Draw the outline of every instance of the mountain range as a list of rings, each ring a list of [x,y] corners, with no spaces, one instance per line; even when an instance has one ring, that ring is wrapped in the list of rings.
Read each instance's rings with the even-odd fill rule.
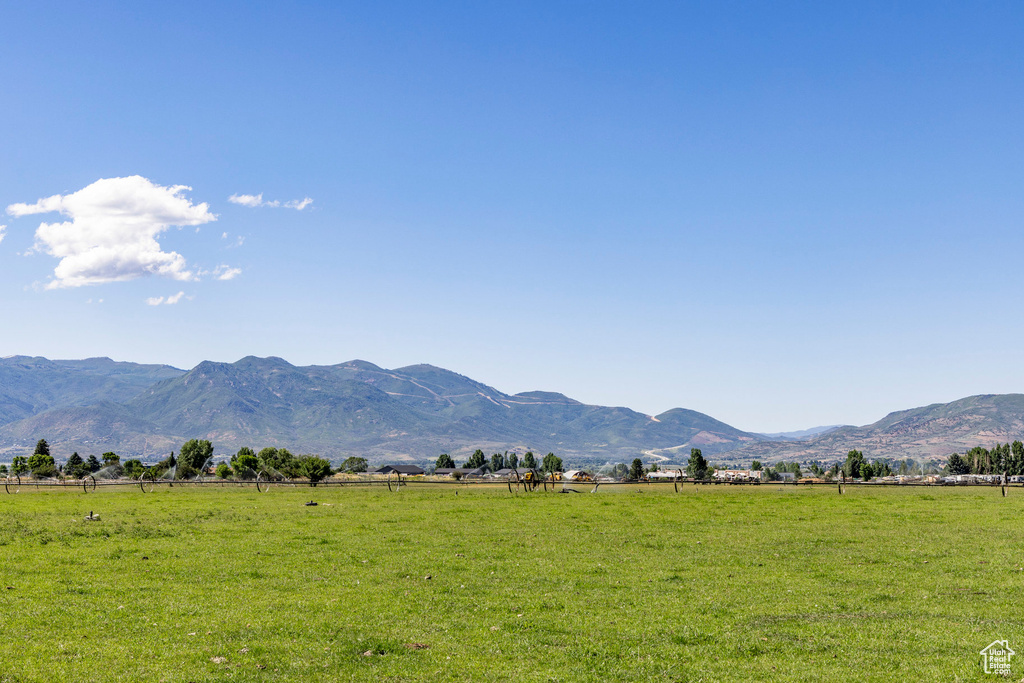
[[[871,425],[820,428],[772,435],[745,432],[697,411],[676,408],[652,417],[627,408],[588,405],[556,392],[534,391],[511,395],[454,372],[426,364],[389,370],[361,360],[326,366],[295,366],[282,359],[247,357],[233,363],[203,362],[188,371],[164,365],[141,365],[102,358],[68,361],[14,355],[0,360],[0,455],[9,457],[30,452],[38,438],[48,439],[58,460],[72,453],[113,452],[150,461],[164,456],[189,438],[210,438],[218,454],[229,455],[241,447],[280,446],[298,453],[317,453],[336,461],[355,454],[377,461],[429,462],[445,451],[460,459],[473,450],[555,453],[577,466],[643,458],[683,464],[691,447],[698,447],[715,462],[725,464],[764,460],[835,460],[856,447],[870,457],[937,458],[958,450],[1024,437],[1024,395],[978,396],[891,414]]]

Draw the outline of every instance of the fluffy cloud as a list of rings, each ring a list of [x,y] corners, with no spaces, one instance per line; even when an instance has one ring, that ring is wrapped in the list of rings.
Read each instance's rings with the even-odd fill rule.
[[[194,279],[182,254],[162,250],[157,238],[172,226],[196,226],[216,220],[206,203],[194,204],[182,194],[192,188],[182,185],[160,186],[141,176],[101,179],[74,193],[43,198],[32,204],[16,203],[7,207],[7,213],[13,217],[58,212],[71,220],[60,223],[41,223],[37,230],[34,248],[61,259],[54,272],[55,279],[45,286],[49,289],[74,287],[134,279],[146,275],[158,275],[184,281]]]
[[[5,236],[5,234],[7,226],[5,225],[0,225],[0,242],[2,242]]]
[[[257,195],[235,194],[231,195],[228,199],[229,202],[250,207],[257,207],[269,205],[277,205],[264,202],[262,198],[263,196],[262,193]]]
[[[283,202],[276,200],[264,200],[262,192],[256,195],[238,194],[234,194],[228,198],[229,202],[253,208],[262,207],[267,207],[276,208],[281,207],[294,209],[299,211],[303,210],[313,203],[313,199],[308,197],[298,200],[291,200]]]
[[[230,267],[226,265],[220,265],[213,272],[215,277],[219,280],[223,280],[224,281],[233,279],[242,273],[242,268]]]
[[[145,303],[150,306],[169,305],[177,304],[184,296],[184,291],[181,291],[176,294],[166,297],[151,297],[146,299]]]

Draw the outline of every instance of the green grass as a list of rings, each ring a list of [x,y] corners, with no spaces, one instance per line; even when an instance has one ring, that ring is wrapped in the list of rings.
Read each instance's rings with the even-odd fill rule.
[[[101,489],[88,495],[77,490],[0,494],[0,681],[164,681],[525,680],[530,681],[699,680],[985,680],[978,652],[997,637],[1024,653],[1023,490],[1002,498],[998,489],[851,488],[845,496],[830,488],[708,487],[703,490],[632,486],[616,492],[512,495],[495,489],[407,488],[396,494],[381,489],[277,488],[266,494],[243,488]],[[1024,654],[1014,661],[1014,681],[1024,673]],[[100,522],[82,521],[91,509],[102,515]]]

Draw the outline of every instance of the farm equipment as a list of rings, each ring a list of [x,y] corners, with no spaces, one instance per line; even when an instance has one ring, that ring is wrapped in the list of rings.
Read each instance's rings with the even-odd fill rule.
[[[542,486],[546,492],[549,486],[553,492],[556,479],[556,475],[553,473],[547,477],[541,472],[535,469],[528,469],[521,473],[514,468],[510,473],[507,480],[508,486],[510,492],[517,492],[521,489],[526,492],[533,491]]]

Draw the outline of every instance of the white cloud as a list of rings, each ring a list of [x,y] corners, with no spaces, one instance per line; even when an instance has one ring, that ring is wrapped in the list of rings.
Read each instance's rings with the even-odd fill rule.
[[[225,281],[233,279],[242,273],[242,268],[230,267],[226,265],[220,265],[214,270],[214,274],[217,279]]]
[[[228,199],[229,202],[242,205],[244,206],[255,207],[266,205],[262,199],[263,195],[261,193],[257,195],[235,194],[231,195]]]
[[[59,223],[41,223],[37,230],[34,248],[61,259],[54,272],[55,279],[46,285],[47,289],[74,287],[134,279],[146,275],[159,275],[182,281],[194,279],[193,273],[188,270],[185,258],[178,252],[163,252],[157,238],[172,226],[195,226],[216,220],[206,203],[194,204],[182,195],[191,188],[181,185],[167,187],[158,185],[141,176],[100,179],[77,192],[40,199],[34,204],[17,203],[7,207],[7,214],[17,217],[34,214],[58,212],[72,220]]]
[[[283,206],[287,208],[292,208],[301,211],[313,203],[313,199],[309,197],[305,197],[304,199],[300,200],[293,200],[285,202]]]
[[[236,236],[235,240],[227,245],[226,248],[234,248],[242,246],[244,244],[245,238],[242,235]],[[221,236],[221,240],[226,240],[230,237],[228,232],[223,232]]]
[[[239,194],[234,194],[229,197],[227,201],[237,204],[253,208],[262,207],[278,208],[280,207],[289,208],[301,211],[313,203],[313,199],[308,197],[300,200],[291,200],[283,202],[276,200],[263,200],[263,192],[255,195]]]
[[[5,236],[5,234],[7,226],[5,225],[0,225],[0,242],[2,242]]]
[[[162,296],[158,297],[151,297],[146,299],[145,303],[150,306],[169,305],[177,304],[184,296],[184,291],[180,291],[176,294],[165,297]]]

